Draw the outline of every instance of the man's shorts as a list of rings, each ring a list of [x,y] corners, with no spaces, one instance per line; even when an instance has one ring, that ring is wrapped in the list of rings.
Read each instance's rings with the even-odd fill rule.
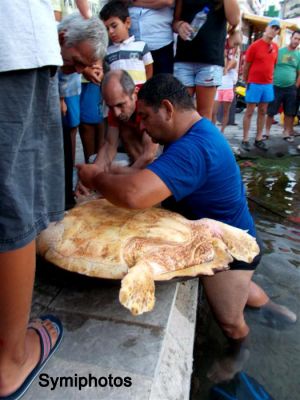
[[[247,263],[243,261],[235,260],[230,264],[229,263],[230,269],[231,270],[247,270],[252,271],[250,270],[255,270],[259,263],[260,263],[262,256],[263,249],[263,245],[262,241],[258,235],[257,234],[256,239],[258,246],[259,244],[260,252],[254,259],[251,263]]]
[[[233,89],[218,89],[217,91],[215,100],[219,102],[232,102],[234,98],[234,93]]]
[[[82,88],[80,98],[80,122],[86,124],[100,124],[103,120],[102,102],[103,102],[102,98],[101,87],[98,85],[91,82],[82,83]]]
[[[247,86],[246,94],[245,99],[246,103],[257,103],[255,104],[264,103],[269,103],[273,101],[274,97],[274,93],[273,84],[263,84],[249,83]]]
[[[63,142],[57,77],[52,75],[50,66],[36,69],[13,71],[0,73],[0,208],[0,252],[15,250],[23,247],[35,239],[38,233],[47,227],[50,222],[62,219],[64,212],[64,165]]]
[[[76,96],[65,97],[64,100],[66,104],[67,108],[67,112],[65,116],[63,116],[63,126],[70,129],[79,126],[80,122],[80,95],[74,95]]]
[[[282,88],[274,85],[274,97],[275,95],[274,101],[269,104],[268,107],[267,114],[272,117],[277,114],[282,103],[283,106],[284,114],[292,117],[296,116],[297,112],[298,105],[297,98],[297,89],[295,85],[293,85],[288,87]]]
[[[189,87],[201,86],[210,87],[220,86],[222,83],[223,67],[216,65],[211,65],[202,63],[180,62],[175,62],[174,67],[174,76],[181,81],[184,86]]]

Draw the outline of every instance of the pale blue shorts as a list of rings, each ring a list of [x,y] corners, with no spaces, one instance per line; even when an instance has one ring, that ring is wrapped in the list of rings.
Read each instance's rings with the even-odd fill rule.
[[[263,84],[249,83],[247,86],[246,94],[245,99],[246,103],[257,103],[255,104],[264,103],[268,103],[273,101],[274,99],[274,93],[273,84]]]
[[[181,81],[184,86],[189,87],[202,86],[209,87],[220,86],[222,83],[223,67],[218,65],[213,65],[201,63],[183,62],[175,62],[174,67],[174,76]]]

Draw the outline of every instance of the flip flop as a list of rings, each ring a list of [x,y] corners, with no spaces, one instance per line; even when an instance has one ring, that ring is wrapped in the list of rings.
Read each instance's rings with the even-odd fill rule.
[[[290,143],[294,142],[294,138],[291,136],[287,136],[283,137],[283,139],[284,140]]]
[[[61,343],[63,335],[63,327],[61,321],[53,315],[45,315],[36,320],[37,322],[41,321],[50,320],[56,330],[58,334],[57,340],[54,346],[52,348],[51,342],[51,338],[47,329],[41,324],[39,327],[35,321],[30,322],[27,329],[34,329],[37,333],[39,335],[41,347],[41,354],[40,359],[36,366],[30,373],[20,387],[14,392],[7,396],[1,397],[0,396],[0,400],[17,400],[21,398],[29,388],[33,381],[39,374],[49,360],[56,351]]]
[[[270,136],[265,134],[263,135],[262,136],[262,140],[269,140],[270,138]]]

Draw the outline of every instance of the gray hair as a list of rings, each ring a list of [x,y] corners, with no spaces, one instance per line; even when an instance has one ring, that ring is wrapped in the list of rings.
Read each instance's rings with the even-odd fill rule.
[[[92,17],[89,19],[85,19],[77,12],[75,12],[62,19],[58,26],[58,33],[64,31],[65,45],[68,47],[72,47],[77,44],[81,42],[86,41],[90,44],[94,52],[95,59],[103,59],[105,56],[108,43],[108,39],[107,32],[106,28],[101,20],[97,17]]]
[[[111,70],[105,74],[103,79],[102,82],[102,88],[103,90],[112,78],[117,78],[124,92],[125,93],[130,96],[134,93],[135,89],[135,84],[133,80],[129,74],[126,70]]]

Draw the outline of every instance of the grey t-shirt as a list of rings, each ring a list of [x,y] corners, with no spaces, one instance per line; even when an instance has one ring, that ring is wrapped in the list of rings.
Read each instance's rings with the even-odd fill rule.
[[[1,0],[0,15],[0,72],[22,69],[29,69],[36,68],[48,65],[62,65],[62,60],[60,54],[60,49],[56,25],[53,11],[50,0]]]

